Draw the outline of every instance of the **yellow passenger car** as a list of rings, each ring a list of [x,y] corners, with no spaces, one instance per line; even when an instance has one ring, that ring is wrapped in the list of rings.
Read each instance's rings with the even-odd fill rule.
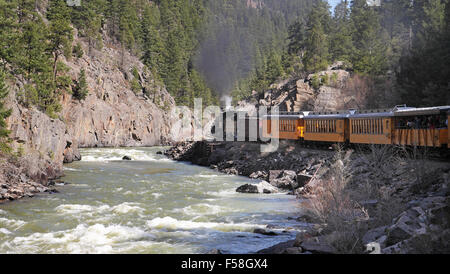
[[[350,143],[361,144],[392,144],[393,122],[392,123],[394,114],[392,110],[369,110],[367,111],[350,111],[350,117],[349,115],[350,125]]]
[[[304,140],[309,141],[341,143],[347,142],[349,137],[349,127],[348,112],[313,112],[309,113],[305,112],[304,121],[305,119],[305,127]]]
[[[304,126],[303,115],[298,113],[293,113],[289,114],[275,114],[267,115],[262,118],[262,137],[266,139],[276,138],[279,139],[297,140],[303,138],[304,130]]]

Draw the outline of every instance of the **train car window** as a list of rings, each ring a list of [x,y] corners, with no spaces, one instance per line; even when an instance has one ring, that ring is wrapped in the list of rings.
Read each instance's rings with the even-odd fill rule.
[[[374,121],[375,123],[374,127],[375,125],[375,134],[378,135],[379,134],[378,131],[378,119],[377,119]]]
[[[380,119],[377,119],[376,121],[375,128],[377,132],[377,135],[380,134]]]

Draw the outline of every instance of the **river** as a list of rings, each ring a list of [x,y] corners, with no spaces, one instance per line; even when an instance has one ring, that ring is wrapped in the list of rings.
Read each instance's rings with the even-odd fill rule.
[[[253,252],[295,238],[296,230],[301,229],[298,222],[287,218],[298,216],[300,209],[299,204],[294,197],[283,194],[260,195],[235,193],[235,189],[242,184],[257,182],[248,178],[223,174],[208,168],[173,161],[155,153],[165,148],[156,147],[152,148],[81,149],[83,160],[65,166],[65,176],[61,179],[69,184],[57,186],[59,193],[51,194],[41,194],[34,197],[0,205],[0,253],[107,253],[180,254],[205,253],[212,249],[219,249],[227,253],[239,254]],[[266,228],[267,224],[279,236],[267,236],[253,233],[254,228]],[[124,155],[130,155],[134,161],[121,161]]]

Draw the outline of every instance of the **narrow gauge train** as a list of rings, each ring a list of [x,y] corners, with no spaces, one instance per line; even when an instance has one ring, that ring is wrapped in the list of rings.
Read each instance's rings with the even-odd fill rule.
[[[450,148],[450,136],[448,128],[448,121],[450,117],[450,106],[417,108],[402,106],[397,106],[392,109],[366,110],[355,110],[328,112],[305,112],[271,114],[261,117],[250,117],[246,115],[236,115],[228,122],[234,122],[232,127],[233,132],[229,132],[225,118],[221,127],[226,135],[235,135],[234,141],[255,141],[254,136],[258,136],[256,140],[267,140],[273,138],[311,142],[367,144],[377,144],[431,147],[437,148],[444,147]],[[239,116],[246,120],[244,131],[238,129]],[[239,132],[243,132],[240,138],[236,138]],[[278,125],[278,132],[272,132]],[[254,124],[259,125],[255,128]]]

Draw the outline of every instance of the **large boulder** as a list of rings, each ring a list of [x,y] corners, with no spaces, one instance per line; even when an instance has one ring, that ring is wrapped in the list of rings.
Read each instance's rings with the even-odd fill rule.
[[[403,213],[398,217],[393,225],[387,229],[388,235],[387,233],[386,245],[389,246],[394,245],[400,242],[410,238],[416,235],[426,233],[426,225],[419,220],[425,218],[424,216],[419,216],[415,215],[417,211],[417,209],[414,210],[409,210]]]
[[[255,184],[246,184],[241,186],[236,189],[236,192],[242,193],[259,194],[265,194],[278,193],[278,189],[270,184],[264,181],[259,182],[261,183]]]
[[[299,187],[297,180],[297,175],[295,171],[289,170],[282,170],[284,171],[276,170],[271,170],[269,174],[269,183],[274,186],[281,189],[288,190],[294,190]]]
[[[318,237],[307,239],[300,244],[300,247],[304,250],[309,251],[314,254],[333,254],[337,252],[336,249],[327,243],[326,243],[324,235],[320,237]]]

